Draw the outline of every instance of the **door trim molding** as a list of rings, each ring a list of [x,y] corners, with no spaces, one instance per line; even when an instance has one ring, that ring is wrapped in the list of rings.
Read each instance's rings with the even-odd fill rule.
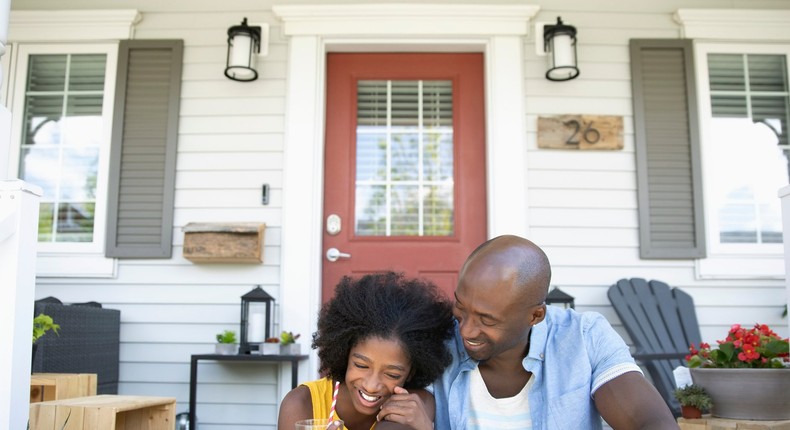
[[[507,233],[527,236],[526,173],[526,118],[524,84],[524,51],[532,20],[539,10],[538,6],[445,5],[387,4],[383,5],[275,5],[272,10],[282,21],[283,31],[289,42],[285,122],[283,215],[280,275],[280,325],[296,332],[311,333],[316,330],[317,312],[321,304],[322,230],[325,81],[326,52],[396,51],[430,52],[483,52],[485,58],[487,190],[488,237]],[[316,377],[317,357],[313,351],[310,360],[301,364],[301,372],[309,379]],[[287,374],[280,372],[280,398],[288,392]]]
[[[364,37],[388,35],[394,36],[421,37],[425,36],[460,37],[474,35],[490,36],[499,35],[528,36],[531,20],[539,10],[539,6],[527,5],[484,5],[398,4],[364,4],[348,5],[275,5],[272,11],[283,21],[283,31],[286,36],[359,36]]]

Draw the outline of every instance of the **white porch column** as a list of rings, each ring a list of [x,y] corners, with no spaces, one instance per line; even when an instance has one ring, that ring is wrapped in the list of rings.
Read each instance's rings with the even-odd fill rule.
[[[289,45],[286,127],[283,188],[288,191],[283,194],[283,214],[281,258],[280,326],[302,335],[302,353],[311,354],[311,360],[300,364],[299,374],[302,381],[317,378],[318,356],[310,349],[311,337],[317,326],[317,315],[321,302],[321,257],[323,162],[323,148],[321,144],[323,132],[323,103],[317,102],[324,90],[323,81],[324,62],[319,38],[312,36],[291,37]],[[290,375],[282,368],[280,379],[280,399],[290,390]]]
[[[779,197],[781,201],[782,213],[783,237],[784,249],[785,271],[786,295],[785,305],[790,305],[790,184],[780,189],[778,192]],[[790,314],[786,318],[788,325],[788,333],[790,333]]]
[[[0,105],[0,180],[6,179],[8,174],[7,172],[8,166],[8,155],[10,148],[11,115],[6,106]],[[0,58],[6,53],[6,47],[9,23],[10,7],[10,0],[0,0]],[[0,67],[0,91],[4,90],[3,89],[4,76],[2,67]]]
[[[32,331],[38,215],[41,190],[38,186],[32,185],[19,180],[0,180],[0,286],[3,298],[0,302],[0,382],[0,428],[11,429],[25,429],[27,424],[29,413],[29,389],[31,369]]]
[[[512,234],[529,238],[528,224],[527,165],[526,117],[524,79],[523,38],[520,34],[490,37],[486,53],[486,110],[487,156],[488,238],[506,234]]]

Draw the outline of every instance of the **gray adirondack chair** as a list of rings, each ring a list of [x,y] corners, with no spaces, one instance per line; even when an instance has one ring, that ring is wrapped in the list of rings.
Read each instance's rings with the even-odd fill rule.
[[[694,343],[697,347],[701,340],[700,332],[692,297],[686,293],[663,282],[655,280],[647,281],[640,278],[620,279],[608,289],[608,297],[629,336],[635,348],[634,357],[650,375],[654,385],[674,414],[678,416],[681,408],[674,396],[675,385],[672,370],[678,366],[686,364],[684,358],[689,352],[689,344]]]

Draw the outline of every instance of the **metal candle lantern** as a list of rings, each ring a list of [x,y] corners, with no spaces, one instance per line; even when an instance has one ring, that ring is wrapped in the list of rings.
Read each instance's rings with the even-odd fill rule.
[[[573,309],[575,308],[575,301],[574,297],[562,291],[559,288],[555,287],[548,293],[546,300],[546,304],[551,305],[555,304],[559,307],[566,309],[570,308]]]
[[[258,351],[258,345],[271,335],[271,321],[272,309],[274,298],[264,291],[259,284],[252,290],[241,297],[240,340],[239,354],[249,354],[253,351]]]

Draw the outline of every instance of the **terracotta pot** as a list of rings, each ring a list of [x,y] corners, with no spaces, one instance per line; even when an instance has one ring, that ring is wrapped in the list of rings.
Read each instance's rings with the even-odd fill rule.
[[[772,369],[743,369],[691,368],[691,375],[694,383],[703,387],[710,395],[713,405],[710,413],[715,417],[734,419],[757,420],[790,420],[790,368]]]
[[[690,419],[694,419],[701,418],[702,414],[701,410],[696,407],[692,406],[681,406],[681,413],[683,418]]]

